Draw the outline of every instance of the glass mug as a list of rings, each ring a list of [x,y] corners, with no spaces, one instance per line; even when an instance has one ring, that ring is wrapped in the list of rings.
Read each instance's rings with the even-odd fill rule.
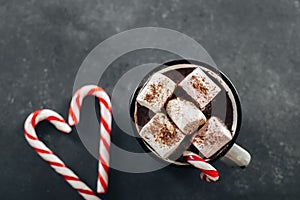
[[[161,65],[157,67],[145,76],[136,89],[131,98],[130,103],[130,113],[133,123],[133,128],[137,137],[136,137],[145,150],[154,153],[159,158],[165,161],[178,165],[188,165],[180,154],[187,148],[195,153],[200,153],[195,147],[194,149],[189,139],[189,144],[182,145],[178,148],[179,154],[170,158],[163,158],[158,155],[139,135],[139,132],[141,128],[135,120],[138,117],[144,117],[150,119],[151,117],[149,113],[142,112],[141,108],[137,107],[136,98],[140,90],[146,83],[149,77],[155,73],[158,72],[170,77],[175,81],[179,82],[190,72],[195,68],[199,67],[216,83],[222,88],[221,92],[208,104],[209,116],[216,116],[224,121],[228,129],[232,134],[232,139],[224,146],[213,155],[206,160],[209,162],[213,162],[219,159],[231,166],[245,167],[250,163],[251,155],[244,149],[235,143],[239,133],[242,118],[242,114],[240,100],[237,91],[229,79],[219,70],[205,63],[192,60],[176,60]],[[175,93],[175,96],[179,95]],[[137,116],[139,115],[145,115],[143,116]]]

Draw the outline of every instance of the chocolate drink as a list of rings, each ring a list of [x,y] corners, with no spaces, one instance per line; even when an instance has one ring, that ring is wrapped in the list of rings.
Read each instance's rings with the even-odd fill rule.
[[[225,154],[227,150],[231,147],[237,137],[237,133],[240,125],[240,119],[238,115],[240,111],[240,107],[235,89],[226,77],[214,68],[202,63],[192,64],[181,64],[182,63],[169,63],[161,66],[151,74],[151,80],[148,76],[140,85],[133,97],[131,112],[137,132],[143,138],[138,138],[144,145],[162,159],[177,164],[186,164],[184,159],[181,155],[184,150],[190,150],[211,161],[216,159]],[[172,137],[176,144],[162,149],[158,147],[156,143],[161,139],[165,147],[167,142],[172,141]],[[213,146],[215,138],[222,141],[216,149],[211,149],[207,147],[208,143]],[[223,135],[217,135],[212,138],[204,139],[205,131],[212,134],[220,132]],[[165,131],[157,135],[153,138],[148,138],[152,131],[156,131],[160,128]],[[207,96],[201,98],[189,90],[197,89]],[[161,81],[164,83],[155,88],[151,85],[151,81]],[[189,85],[188,80],[193,81],[200,72],[199,81]],[[179,108],[180,116],[185,115],[184,118],[179,118],[175,113]],[[158,98],[162,102],[150,102],[154,98]],[[140,94],[145,91],[152,92],[152,97],[148,94]],[[219,126],[218,130],[208,130],[208,129]],[[202,80],[210,90],[202,86]],[[165,129],[165,123],[168,124],[169,129]],[[174,105],[179,106],[174,111]],[[149,90],[145,89],[148,83]],[[199,66],[201,70],[197,73]],[[205,72],[205,77],[201,73]],[[166,132],[165,130],[174,130],[170,131]],[[140,98],[144,95],[144,99]],[[189,89],[190,85],[192,89]],[[161,121],[166,119],[167,121]]]

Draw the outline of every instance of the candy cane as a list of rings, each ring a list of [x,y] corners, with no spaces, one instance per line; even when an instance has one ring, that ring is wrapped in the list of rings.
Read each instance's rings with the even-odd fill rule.
[[[219,175],[217,170],[211,165],[198,155],[194,153],[189,151],[185,151],[183,154],[183,155],[186,159],[186,161],[195,167],[198,168],[201,172],[200,176],[202,180],[206,180],[208,182],[214,182],[218,180],[219,179]]]
[[[53,111],[46,109],[42,109],[44,110],[39,110],[29,115],[25,122],[24,127],[25,138],[28,142],[33,148],[45,161],[49,163],[51,167],[67,181],[73,188],[77,190],[80,195],[85,199],[90,200],[100,200],[94,193],[85,183],[80,180],[78,176],[65,165],[63,161],[52,152],[43,142],[39,140],[36,134],[35,128],[37,124],[41,121],[45,120],[51,123],[60,131],[66,133],[70,133],[71,129],[67,123],[63,119],[60,115]]]
[[[108,175],[110,155],[109,156],[111,136],[110,138],[111,128],[112,112],[110,99],[106,92],[101,88],[95,85],[88,85],[78,89],[72,98],[69,112],[69,116],[68,121],[71,126],[75,125],[79,122],[80,114],[80,109],[82,105],[83,99],[87,96],[92,95],[97,97],[100,103],[100,114],[101,112],[100,121],[100,135],[99,158],[98,174],[97,187],[97,193],[106,193],[108,185]]]

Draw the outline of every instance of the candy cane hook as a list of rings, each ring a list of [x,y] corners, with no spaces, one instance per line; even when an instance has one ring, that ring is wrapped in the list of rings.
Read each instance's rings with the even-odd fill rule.
[[[206,180],[208,182],[214,182],[218,180],[219,179],[219,175],[217,170],[210,164],[198,155],[194,153],[189,151],[185,151],[183,154],[183,155],[186,159],[186,161],[192,165],[200,170],[201,172],[200,176],[202,180]]]
[[[78,89],[72,98],[69,112],[69,116],[68,121],[71,126],[75,125],[79,122],[80,114],[80,109],[82,105],[83,100],[85,97],[90,95],[95,96],[98,98],[100,105],[100,114],[101,112],[100,121],[100,135],[99,158],[98,174],[97,185],[97,193],[106,193],[108,185],[108,176],[109,164],[110,156],[109,156],[111,136],[110,137],[111,130],[112,112],[110,99],[106,92],[101,88],[95,85],[88,85]]]
[[[58,130],[65,133],[70,133],[71,129],[61,116],[55,112],[47,109],[42,109],[44,110],[39,110],[29,115],[25,122],[24,127],[25,138],[42,159],[49,163],[51,167],[67,181],[84,199],[89,200],[100,200],[94,193],[85,183],[81,181],[77,175],[66,166],[62,160],[58,157],[41,141],[39,139],[36,134],[35,128],[38,123],[44,120],[48,121],[54,125]]]

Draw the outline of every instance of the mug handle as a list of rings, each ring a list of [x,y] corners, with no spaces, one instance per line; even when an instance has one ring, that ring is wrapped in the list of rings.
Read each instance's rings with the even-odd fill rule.
[[[251,156],[249,152],[235,143],[234,144],[231,148],[221,159],[224,163],[230,166],[239,167],[243,168],[247,167],[251,160]]]

